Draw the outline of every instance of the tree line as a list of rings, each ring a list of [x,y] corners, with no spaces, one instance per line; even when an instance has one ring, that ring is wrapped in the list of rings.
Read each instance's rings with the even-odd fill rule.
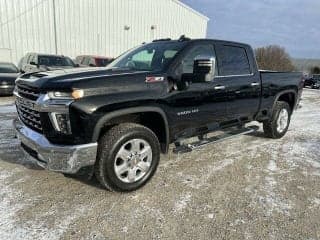
[[[266,70],[279,71],[296,71],[296,68],[293,63],[290,56],[283,47],[276,45],[271,45],[263,47],[262,47],[255,49],[255,53],[257,62],[260,69]],[[313,66],[313,67],[309,69],[310,74],[320,74],[320,66]]]

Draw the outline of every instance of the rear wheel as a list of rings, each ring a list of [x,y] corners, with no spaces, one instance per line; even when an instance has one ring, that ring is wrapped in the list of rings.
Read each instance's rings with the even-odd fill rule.
[[[132,191],[141,187],[149,181],[157,169],[160,157],[160,144],[155,134],[149,129],[139,124],[125,123],[114,127],[104,134],[99,141],[98,156],[95,168],[95,174],[99,182],[106,188],[113,191]]]
[[[279,138],[283,137],[286,133],[288,129],[290,123],[291,115],[291,110],[289,104],[286,102],[280,101],[276,103],[273,111],[272,118],[273,119],[263,122],[263,126],[264,132],[267,137],[274,138]]]

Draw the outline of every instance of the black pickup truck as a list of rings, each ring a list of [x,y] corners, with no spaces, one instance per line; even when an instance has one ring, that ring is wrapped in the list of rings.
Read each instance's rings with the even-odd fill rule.
[[[293,110],[297,107],[302,91],[303,85],[301,73],[258,71],[253,51],[249,45],[226,41],[203,39],[193,40],[183,37],[178,40],[163,39],[139,46],[125,53],[116,59],[106,68],[88,68],[61,70],[21,75],[16,82],[16,105],[19,117],[14,122],[17,135],[25,152],[36,160],[39,165],[49,170],[70,174],[76,173],[81,169],[91,167],[96,177],[105,188],[116,191],[132,191],[144,185],[156,171],[160,158],[160,153],[167,153],[169,144],[175,143],[175,152],[187,152],[212,142],[254,130],[244,125],[254,120],[263,123],[263,128],[267,137],[280,138],[286,133]],[[221,131],[221,136],[208,136]],[[192,143],[187,143],[191,139],[197,139]]]

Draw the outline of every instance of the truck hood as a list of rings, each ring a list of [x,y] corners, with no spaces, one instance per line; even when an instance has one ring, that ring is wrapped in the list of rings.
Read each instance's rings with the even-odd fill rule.
[[[75,88],[81,88],[88,89],[98,87],[103,87],[114,83],[115,78],[120,81],[125,79],[126,80],[134,78],[140,78],[149,74],[151,72],[145,71],[137,71],[126,69],[108,69],[103,67],[101,68],[83,68],[61,69],[53,71],[41,72],[26,74],[19,77],[16,82],[17,84],[26,85],[30,87],[40,89],[40,91],[57,90],[69,90]]]
[[[71,69],[75,67],[71,66],[40,66],[40,69],[43,71],[53,71],[63,69]]]

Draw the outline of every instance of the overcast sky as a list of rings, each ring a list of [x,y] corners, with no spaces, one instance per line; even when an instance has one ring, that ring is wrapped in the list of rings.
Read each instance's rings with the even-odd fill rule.
[[[277,44],[285,47],[292,57],[309,58],[320,58],[320,0],[253,0],[249,1],[243,0],[183,0],[181,1],[209,17],[210,19],[208,27],[208,37],[213,38],[238,41],[249,43],[254,47],[257,47],[272,44]]]

